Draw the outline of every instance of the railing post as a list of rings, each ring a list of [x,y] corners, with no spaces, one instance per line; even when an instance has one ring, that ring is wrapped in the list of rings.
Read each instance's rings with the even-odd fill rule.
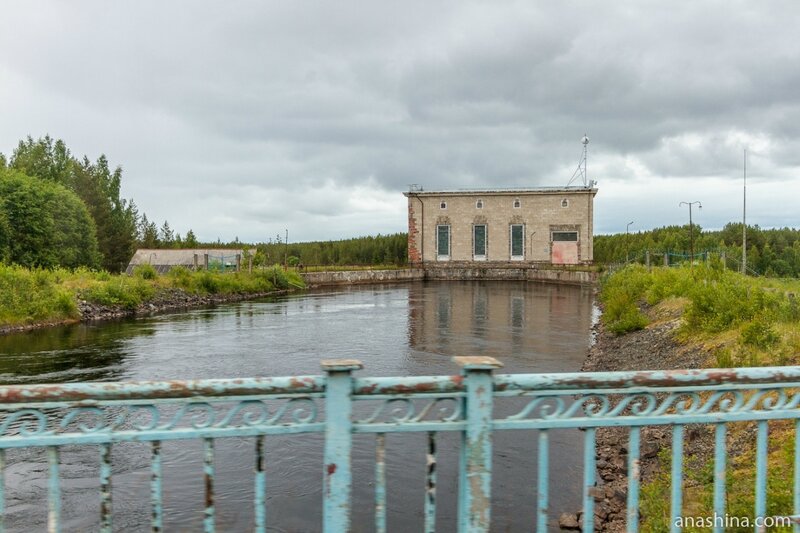
[[[459,473],[459,533],[489,532],[490,523],[492,456],[491,436],[492,430],[493,380],[492,373],[494,369],[502,367],[502,363],[492,357],[455,357],[454,361],[462,367],[462,372],[465,377],[466,395],[464,410],[467,426],[462,435],[460,468]]]
[[[352,371],[363,368],[361,361],[350,359],[324,360],[320,363],[327,376],[325,391],[325,429],[323,507],[323,532],[329,533],[350,531],[351,479],[352,405],[351,401],[352,389]]]

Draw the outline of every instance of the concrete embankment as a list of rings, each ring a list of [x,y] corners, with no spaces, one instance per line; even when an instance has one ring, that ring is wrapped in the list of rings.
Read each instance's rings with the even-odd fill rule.
[[[385,270],[332,271],[305,273],[301,275],[308,287],[358,284],[381,283],[391,283],[413,281],[424,279],[425,272],[421,269],[411,268],[407,269]]]
[[[424,280],[449,280],[453,281],[470,280],[498,280],[544,282],[577,285],[592,285],[598,280],[598,272],[586,270],[549,268],[537,268],[510,266],[482,266],[449,264],[444,266],[390,270],[337,271],[305,273],[303,277],[308,287],[379,283],[391,283]]]

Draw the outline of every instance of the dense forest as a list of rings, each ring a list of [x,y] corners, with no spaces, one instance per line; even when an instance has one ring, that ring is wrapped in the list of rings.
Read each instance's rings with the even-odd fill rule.
[[[646,250],[655,255],[669,254],[671,262],[688,260],[692,246],[689,225],[681,226],[668,226],[635,233],[596,236],[594,242],[594,258],[596,263],[602,264],[621,263],[627,260],[643,262]],[[749,273],[774,277],[800,277],[800,230],[791,228],[768,229],[747,225],[747,267]],[[741,223],[728,223],[720,231],[704,231],[697,225],[692,225],[693,247],[696,258],[704,257],[706,252],[716,255],[724,251],[729,268],[740,269],[742,253],[743,227]]]
[[[335,241],[319,241],[287,244],[281,241],[279,235],[274,241],[257,245],[258,257],[262,257],[266,263],[283,263],[285,259],[289,264],[300,263],[306,266],[325,265],[405,265],[407,261],[407,233],[397,233],[389,235],[368,236]]]

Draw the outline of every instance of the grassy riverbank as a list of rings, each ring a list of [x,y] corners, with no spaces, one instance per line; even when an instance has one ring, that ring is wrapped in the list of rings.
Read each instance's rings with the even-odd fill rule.
[[[601,300],[604,306],[603,322],[606,329],[620,335],[643,328],[656,328],[669,321],[678,321],[673,335],[680,345],[680,350],[695,350],[705,354],[704,367],[730,367],[796,365],[800,360],[800,312],[796,296],[800,291],[800,282],[747,277],[714,266],[698,265],[693,268],[656,268],[650,271],[643,267],[629,267],[606,278],[601,288]],[[728,513],[733,516],[753,516],[754,501],[755,451],[754,423],[729,423],[727,491]],[[707,428],[697,428],[685,446],[684,515],[712,516],[713,485],[712,434]],[[768,497],[767,515],[792,515],[792,482],[794,445],[794,427],[790,421],[770,422]],[[642,490],[642,531],[665,531],[669,529],[669,500],[663,497],[670,491],[670,451],[666,446],[656,459],[658,463],[657,474],[645,480]],[[671,367],[668,360],[663,368]]]
[[[302,279],[296,272],[288,272],[277,266],[249,273],[221,273],[205,271],[194,272],[184,268],[175,268],[166,275],[160,277],[151,266],[140,267],[132,276],[123,274],[117,275],[80,268],[75,270],[61,269],[31,269],[0,264],[0,328],[43,323],[54,323],[80,319],[79,301],[83,300],[94,304],[132,310],[151,301],[165,292],[176,289],[192,295],[215,295],[263,293],[271,291],[305,287]]]

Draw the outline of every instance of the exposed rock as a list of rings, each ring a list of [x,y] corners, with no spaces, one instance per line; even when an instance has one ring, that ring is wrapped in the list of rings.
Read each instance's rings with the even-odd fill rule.
[[[673,317],[666,322],[654,324],[640,331],[617,336],[605,331],[601,324],[595,326],[595,343],[591,348],[582,369],[589,372],[610,371],[674,369],[681,368],[700,368],[709,356],[702,350],[680,345],[674,339],[672,334],[679,324],[679,317]],[[627,493],[628,429],[619,427],[605,427],[597,429],[596,436],[597,447],[596,462],[597,477],[602,496],[599,502],[595,492],[595,527],[598,532],[625,532]],[[670,428],[662,426],[642,427],[639,471],[641,480],[645,482],[666,466],[659,464],[659,451],[669,446],[671,438]],[[687,440],[684,451],[687,456],[696,454],[705,455],[714,447],[707,445],[712,434],[702,426],[687,426]]]
[[[577,515],[573,514],[566,513],[562,513],[559,519],[559,528],[565,530],[580,530],[580,527]]]

